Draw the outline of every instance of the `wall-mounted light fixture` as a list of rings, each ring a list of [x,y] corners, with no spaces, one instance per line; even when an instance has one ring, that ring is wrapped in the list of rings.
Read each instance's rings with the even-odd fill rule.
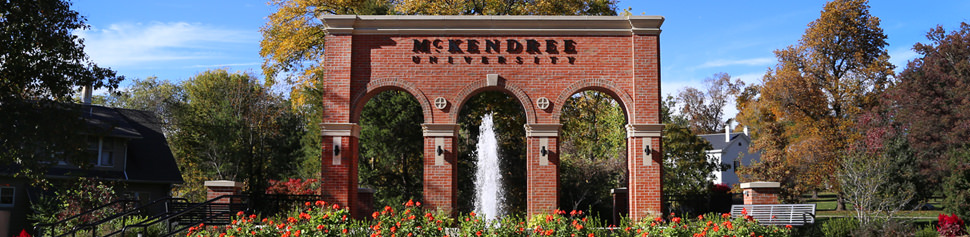
[[[546,156],[548,152],[545,146],[542,146],[540,150],[541,157],[542,156]]]
[[[652,153],[652,151],[649,145],[646,145],[644,151],[644,152],[648,154],[651,153]]]
[[[340,146],[338,145],[334,145],[334,150],[333,148],[334,156],[339,156],[340,154]]]
[[[436,152],[438,156],[442,155],[444,151],[443,150],[441,146],[437,146]]]

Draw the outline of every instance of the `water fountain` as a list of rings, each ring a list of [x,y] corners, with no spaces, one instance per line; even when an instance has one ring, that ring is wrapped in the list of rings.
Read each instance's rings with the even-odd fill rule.
[[[489,221],[499,219],[503,214],[503,205],[504,199],[502,183],[502,175],[500,169],[498,154],[498,146],[493,124],[493,117],[491,113],[482,117],[482,122],[479,128],[480,132],[476,152],[478,159],[476,167],[475,194],[475,212],[482,215]]]

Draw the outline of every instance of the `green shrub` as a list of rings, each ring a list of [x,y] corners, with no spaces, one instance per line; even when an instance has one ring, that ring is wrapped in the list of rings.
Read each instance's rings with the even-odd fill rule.
[[[940,235],[939,234],[933,225],[924,225],[922,228],[918,229],[915,233],[915,237],[937,237]]]
[[[851,218],[838,218],[834,219],[830,219],[823,222],[820,229],[824,236],[829,237],[838,237],[851,236],[859,227],[859,223],[857,219]]]

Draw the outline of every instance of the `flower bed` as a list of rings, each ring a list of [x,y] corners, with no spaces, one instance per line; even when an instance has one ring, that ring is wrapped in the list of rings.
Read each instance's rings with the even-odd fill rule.
[[[283,237],[338,236],[406,237],[423,236],[576,236],[623,236],[627,237],[646,236],[788,236],[792,227],[762,226],[750,218],[733,218],[728,214],[709,214],[691,218],[681,218],[672,213],[666,218],[659,217],[651,220],[625,221],[619,226],[606,226],[604,222],[587,216],[581,211],[558,211],[549,214],[535,215],[527,220],[519,217],[508,217],[489,223],[481,216],[473,212],[452,218],[446,213],[428,211],[422,208],[420,202],[409,201],[399,208],[385,207],[381,210],[372,214],[372,220],[352,220],[347,210],[337,205],[329,205],[322,201],[308,202],[284,216],[261,218],[256,215],[240,212],[234,218],[230,226],[196,226],[191,228],[186,236],[217,236],[221,237],[252,236],[279,236]]]

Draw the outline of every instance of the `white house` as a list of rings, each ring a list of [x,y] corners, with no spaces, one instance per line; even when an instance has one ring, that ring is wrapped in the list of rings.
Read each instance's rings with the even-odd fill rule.
[[[708,150],[707,154],[710,159],[721,164],[725,169],[714,172],[714,177],[713,183],[717,184],[721,183],[731,185],[740,183],[735,169],[739,166],[749,166],[753,160],[760,160],[760,153],[749,153],[748,150],[751,142],[746,126],[744,132],[736,133],[731,133],[729,129],[725,129],[725,133],[705,134],[700,136],[708,141],[712,146],[712,150]]]

